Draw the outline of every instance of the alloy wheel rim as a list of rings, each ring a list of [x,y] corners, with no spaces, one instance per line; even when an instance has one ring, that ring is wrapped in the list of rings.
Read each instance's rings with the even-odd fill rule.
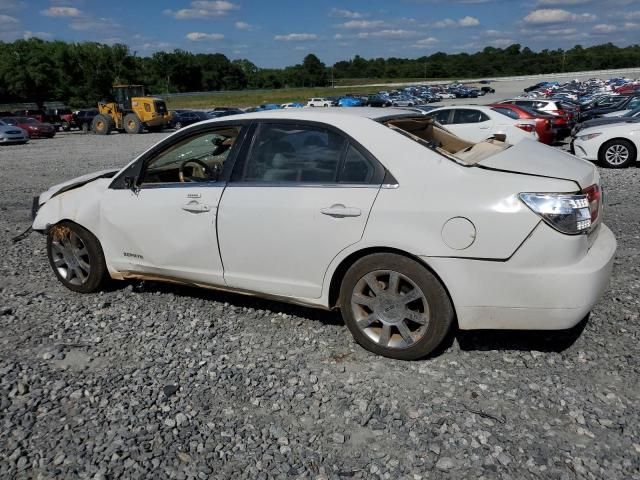
[[[430,317],[429,306],[425,295],[419,287],[409,278],[401,273],[390,270],[377,270],[367,274],[358,281],[353,291],[351,301],[351,308],[358,329],[372,341],[382,347],[394,349],[405,349],[413,346],[425,336],[429,325]]]
[[[54,266],[60,276],[72,285],[83,285],[88,280],[91,270],[89,254],[85,244],[79,236],[72,231],[68,229],[59,233],[52,241],[51,248]]]
[[[629,152],[628,148],[623,145],[617,144],[609,147],[606,152],[605,157],[608,163],[612,165],[619,165],[627,161],[629,157]]]

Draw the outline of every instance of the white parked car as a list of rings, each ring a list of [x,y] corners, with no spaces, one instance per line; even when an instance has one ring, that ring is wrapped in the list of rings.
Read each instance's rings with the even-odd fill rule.
[[[580,158],[592,161],[600,161],[603,165],[613,168],[621,168],[634,165],[637,160],[640,149],[640,122],[632,121],[590,127],[580,130],[576,137],[572,139],[571,146],[573,153]]]
[[[456,97],[454,94],[445,92],[440,92],[436,94],[438,96],[442,99],[455,99]]]
[[[205,121],[178,131],[155,145],[122,169],[98,172],[53,187],[35,198],[33,229],[46,235],[49,261],[60,283],[76,292],[95,292],[106,279],[149,279],[232,291],[327,309],[338,309],[356,340],[370,351],[398,359],[415,359],[429,354],[440,344],[456,319],[460,329],[566,329],[583,320],[607,286],[617,242],[602,220],[599,173],[592,164],[537,142],[523,141],[513,146],[494,139],[473,144],[448,133],[426,116],[395,109],[276,110]]]
[[[427,114],[456,135],[470,142],[480,142],[495,135],[506,135],[507,142],[514,144],[524,139],[537,140],[535,120],[514,119],[489,107],[467,105],[469,106],[458,106],[438,107]]]
[[[309,99],[306,105],[308,107],[330,107],[333,105],[332,101],[321,97],[315,97],[317,98],[313,98]]]

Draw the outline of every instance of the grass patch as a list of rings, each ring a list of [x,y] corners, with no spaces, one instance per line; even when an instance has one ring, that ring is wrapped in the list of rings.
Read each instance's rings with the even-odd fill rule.
[[[347,90],[330,88],[307,88],[285,89],[250,91],[238,91],[218,92],[199,95],[181,96],[169,96],[166,100],[169,109],[182,108],[209,108],[226,106],[245,107],[255,106],[267,103],[279,104],[293,102],[306,103],[310,97],[339,96],[348,93],[375,93],[381,89],[374,87],[359,87]]]

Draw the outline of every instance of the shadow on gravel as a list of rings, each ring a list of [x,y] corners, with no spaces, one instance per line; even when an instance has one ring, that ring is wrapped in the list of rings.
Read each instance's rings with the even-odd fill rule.
[[[456,338],[461,349],[466,351],[473,350],[485,351],[492,350],[507,350],[553,352],[559,353],[571,347],[580,336],[587,324],[589,316],[587,315],[582,321],[572,328],[567,330],[544,331],[498,330],[457,331]]]
[[[153,292],[159,292],[163,294],[172,294],[178,296],[199,299],[212,302],[227,303],[236,308],[246,308],[256,310],[267,310],[274,314],[282,313],[333,325],[345,325],[338,312],[311,308],[252,296],[223,291],[148,281],[136,282],[113,282],[107,289],[113,291],[121,290],[128,285],[132,285],[133,291],[138,293]]]

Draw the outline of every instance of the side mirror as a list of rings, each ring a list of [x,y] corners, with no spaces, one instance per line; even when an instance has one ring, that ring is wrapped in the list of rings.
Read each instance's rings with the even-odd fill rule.
[[[137,185],[138,181],[138,177],[136,177],[126,176],[124,179],[124,183],[126,188],[136,192],[138,191],[138,187]]]

